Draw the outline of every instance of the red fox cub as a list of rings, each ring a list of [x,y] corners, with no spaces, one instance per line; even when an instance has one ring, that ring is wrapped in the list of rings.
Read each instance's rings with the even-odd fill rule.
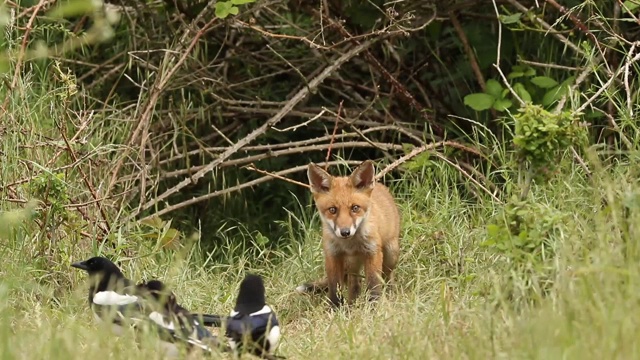
[[[392,272],[396,266],[399,254],[400,214],[393,198],[387,187],[375,181],[375,171],[373,162],[368,160],[360,164],[349,177],[334,177],[314,163],[308,165],[308,178],[315,203],[323,224],[323,234],[322,239],[325,264],[326,279],[313,283],[308,283],[298,287],[297,292],[316,292],[328,289],[328,296],[334,306],[339,306],[342,302],[337,293],[338,284],[348,289],[348,303],[352,304],[360,292],[360,271],[364,265],[365,277],[371,300],[375,300],[380,296],[382,289],[382,280],[392,282]]]

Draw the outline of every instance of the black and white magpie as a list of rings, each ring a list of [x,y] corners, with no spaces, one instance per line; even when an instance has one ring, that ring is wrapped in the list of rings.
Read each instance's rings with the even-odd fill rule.
[[[125,277],[117,265],[103,257],[93,257],[87,260],[73,263],[71,266],[86,271],[89,275],[90,285],[88,299],[90,307],[93,312],[95,318],[99,321],[112,322],[112,329],[116,334],[121,335],[125,323],[134,324],[144,320],[139,315],[142,310],[142,304],[134,294],[135,290],[133,282]]]
[[[136,286],[138,293],[144,296],[148,294],[153,299],[154,304],[150,305],[147,312],[150,319],[164,330],[164,333],[174,339],[181,340],[194,347],[210,352],[219,345],[217,338],[210,333],[187,309],[178,304],[175,294],[168,290],[162,281],[158,280],[152,280],[140,284]]]
[[[279,323],[275,313],[270,306],[265,303],[265,289],[263,281],[259,275],[248,274],[241,283],[240,288],[234,309],[226,320],[226,335],[229,340],[230,347],[236,351],[245,350],[264,358],[275,358],[272,354],[276,348],[279,342],[281,333]],[[215,320],[212,315],[209,320]]]
[[[73,267],[86,271],[89,275],[90,283],[88,300],[95,317],[100,321],[111,322],[113,331],[120,336],[123,332],[123,325],[128,324],[137,329],[148,326],[156,330],[161,335],[160,346],[169,356],[178,356],[179,350],[175,343],[180,342],[211,352],[213,346],[217,345],[217,338],[189,316],[187,310],[178,305],[174,294],[170,293],[160,281],[155,280],[137,285],[125,277],[117,265],[105,257],[94,257],[87,260],[73,263]],[[186,333],[189,321],[193,324],[191,333]],[[162,298],[161,294],[167,294],[166,300]],[[180,324],[177,331],[175,324]]]

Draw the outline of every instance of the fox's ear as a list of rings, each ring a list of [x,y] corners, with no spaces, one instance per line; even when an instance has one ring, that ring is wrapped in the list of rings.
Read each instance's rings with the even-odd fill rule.
[[[356,168],[350,176],[350,180],[352,184],[356,189],[361,190],[372,189],[375,184],[375,170],[373,162],[370,160],[366,160]]]
[[[322,193],[330,191],[331,180],[332,176],[320,167],[313,163],[309,163],[307,174],[312,193]]]

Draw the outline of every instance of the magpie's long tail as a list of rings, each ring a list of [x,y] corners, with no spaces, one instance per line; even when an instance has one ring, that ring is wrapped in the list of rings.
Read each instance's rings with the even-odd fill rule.
[[[221,327],[223,322],[228,318],[225,316],[218,315],[212,314],[193,314],[196,318],[200,320],[204,326],[217,327]]]

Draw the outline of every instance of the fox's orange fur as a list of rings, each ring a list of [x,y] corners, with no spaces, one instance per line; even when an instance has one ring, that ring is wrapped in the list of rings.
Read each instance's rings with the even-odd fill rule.
[[[325,261],[326,279],[313,283],[309,283],[299,286],[297,290],[303,292],[328,290],[328,297],[335,306],[341,303],[337,293],[338,285],[347,286],[349,303],[353,303],[360,291],[360,270],[364,267],[366,284],[371,300],[379,298],[383,281],[390,282],[399,257],[400,214],[393,197],[386,186],[374,180],[375,172],[373,161],[367,160],[357,167],[349,177],[334,177],[318,166],[312,163],[308,165],[308,176],[314,201],[323,223],[323,250]]]

